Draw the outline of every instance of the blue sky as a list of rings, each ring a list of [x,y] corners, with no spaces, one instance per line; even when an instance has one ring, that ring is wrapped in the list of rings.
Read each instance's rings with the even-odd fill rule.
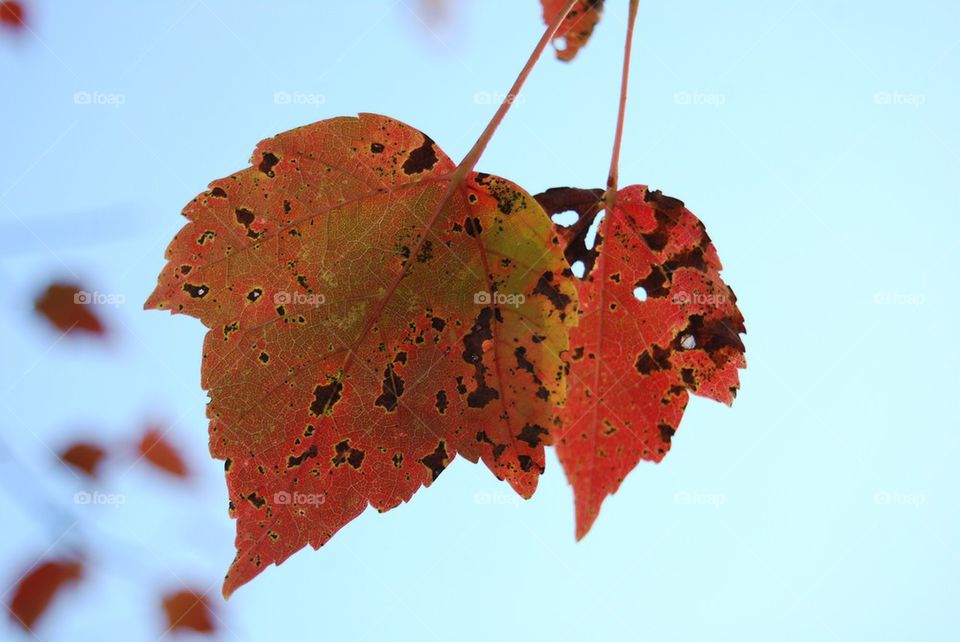
[[[746,318],[748,369],[733,409],[694,398],[664,464],[641,464],[610,500],[587,539],[574,543],[572,495],[552,452],[537,496],[523,503],[483,468],[458,459],[433,486],[393,512],[360,516],[319,552],[304,551],[219,604],[220,639],[457,640],[515,639],[778,640],[953,640],[960,623],[955,606],[960,574],[958,383],[958,224],[960,7],[949,1],[641,1],[621,170],[622,184],[643,183],[682,199],[707,224]],[[535,0],[453,1],[449,23],[427,27],[415,0],[262,3],[197,0],[128,3],[31,0],[32,34],[1,37],[0,271],[7,300],[1,311],[0,428],[12,453],[3,453],[0,548],[4,586],[45,552],[84,542],[96,563],[85,583],[60,601],[37,632],[40,640],[157,640],[164,631],[154,594],[164,588],[217,586],[234,552],[221,464],[206,456],[205,394],[199,386],[200,322],[140,309],[163,263],[163,249],[182,224],[179,209],[211,180],[244,167],[257,141],[300,124],[366,110],[387,114],[426,131],[455,160],[467,152],[543,30]],[[613,134],[626,2],[611,0],[593,39],[570,66],[545,56],[478,166],[536,191],[557,185],[602,186]],[[51,459],[74,436],[91,434],[129,450],[147,419],[165,423],[196,474],[191,484],[176,484],[118,454],[97,484],[78,479]],[[114,336],[107,344],[61,339],[32,315],[31,298],[53,276],[76,278],[125,302],[104,312]],[[77,491],[120,495],[122,506],[77,506]],[[15,640],[18,632],[4,621],[0,637]]]

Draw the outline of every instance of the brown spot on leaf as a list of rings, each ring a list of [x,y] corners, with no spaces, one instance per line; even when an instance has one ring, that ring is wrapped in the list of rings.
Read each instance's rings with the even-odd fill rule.
[[[310,407],[310,412],[316,416],[327,415],[332,415],[332,410],[335,405],[341,398],[343,386],[339,379],[334,378],[330,378],[329,383],[316,386],[314,392],[315,398]]]
[[[549,300],[557,310],[562,311],[570,304],[571,300],[569,296],[560,292],[560,291],[554,283],[554,276],[552,272],[546,271],[541,276],[536,286],[533,291],[534,294],[542,294]]]
[[[384,371],[381,395],[375,400],[375,406],[383,407],[388,412],[394,412],[398,405],[399,397],[403,395],[405,382],[393,369],[393,364],[389,363]]]
[[[298,456],[288,456],[287,468],[291,468],[296,466],[300,466],[306,460],[317,456],[318,452],[316,445],[311,445],[310,447]]]
[[[421,173],[432,168],[437,163],[438,159],[433,141],[428,136],[424,135],[424,140],[422,145],[418,148],[412,151],[402,167],[404,173],[408,175]]]
[[[526,423],[524,426],[520,434],[517,436],[518,440],[524,441],[532,448],[539,446],[542,442],[542,437],[548,435],[548,430],[537,424]]]
[[[449,405],[446,392],[445,390],[439,390],[436,394],[436,399],[435,406],[439,414],[444,415]]]
[[[259,171],[265,174],[271,178],[275,176],[273,169],[279,162],[279,158],[274,154],[270,152],[264,152],[262,155],[262,159],[258,167]]]
[[[449,463],[449,459],[445,447],[445,440],[440,440],[434,452],[418,460],[431,471],[431,481],[435,481]]]
[[[209,290],[208,286],[204,284],[202,285],[196,285],[187,283],[183,285],[183,290],[187,292],[192,298],[202,298],[208,294]]]

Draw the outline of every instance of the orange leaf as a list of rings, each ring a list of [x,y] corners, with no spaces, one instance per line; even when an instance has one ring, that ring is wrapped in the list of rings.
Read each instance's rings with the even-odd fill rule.
[[[409,500],[420,487],[432,484],[458,453],[475,463],[479,459],[526,498],[532,495],[544,466],[544,445],[553,408],[566,394],[562,354],[576,307],[576,287],[563,276],[567,266],[553,239],[549,220],[533,198],[511,182],[487,174],[471,173],[462,184],[450,185],[455,165],[424,133],[384,116],[363,113],[359,118],[334,118],[287,132],[259,143],[249,168],[215,182],[184,209],[188,222],[167,250],[168,263],[145,307],[195,315],[209,328],[203,352],[202,385],[210,391],[210,452],[225,461],[232,515],[238,519],[237,555],[225,582],[225,594],[309,544],[317,548],[370,505],[383,512]]]
[[[102,335],[106,332],[104,326],[90,304],[89,293],[74,284],[56,282],[49,285],[37,299],[35,303],[35,309],[55,327],[63,333],[82,332],[97,335]]]
[[[745,367],[744,346],[739,335],[746,330],[732,290],[720,278],[721,263],[702,223],[679,201],[637,184],[618,191],[615,208],[602,217],[595,246],[589,249],[585,241],[588,229],[602,209],[602,190],[553,189],[537,197],[550,214],[573,210],[580,214],[577,224],[556,230],[571,264],[582,260],[586,272],[578,287],[582,313],[579,326],[570,331],[570,385],[567,405],[558,412],[557,454],[575,491],[577,539],[589,531],[605,498],[616,491],[625,477],[642,460],[660,462],[668,451],[688,401],[688,392],[731,404],[739,386],[738,369]]]
[[[139,444],[138,449],[143,458],[156,467],[171,475],[183,478],[188,476],[187,466],[177,450],[164,436],[163,432],[158,428],[147,428]]]
[[[90,476],[96,476],[99,465],[106,454],[104,450],[95,444],[80,441],[74,443],[61,452],[59,457],[63,462]]]
[[[169,630],[173,631],[180,630],[189,630],[201,633],[212,633],[215,629],[212,612],[207,601],[203,595],[189,590],[182,590],[166,595],[161,602],[166,615]]]
[[[568,13],[554,36],[553,42],[556,50],[557,58],[564,61],[571,61],[588,41],[600,19],[603,6],[603,0],[580,0]],[[567,4],[569,0],[542,0],[544,22],[550,26]]]
[[[45,612],[58,592],[67,585],[79,581],[83,573],[82,563],[76,560],[50,560],[42,562],[33,567],[15,586],[8,607],[12,619],[24,629],[30,631]]]

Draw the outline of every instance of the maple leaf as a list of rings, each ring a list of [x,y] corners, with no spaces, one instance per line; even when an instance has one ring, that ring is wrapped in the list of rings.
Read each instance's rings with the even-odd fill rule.
[[[206,634],[213,633],[216,627],[213,621],[213,615],[209,605],[204,595],[191,590],[181,590],[165,595],[162,600],[162,605],[167,621],[168,630],[172,631],[183,630]]]
[[[104,450],[96,444],[81,441],[75,442],[69,446],[59,454],[59,458],[65,463],[89,476],[96,476],[99,466],[106,454]]]
[[[225,595],[308,544],[319,547],[370,504],[380,512],[393,508],[436,479],[456,455],[485,464],[526,498],[532,494],[543,467],[549,420],[566,393],[562,353],[567,347],[567,327],[575,322],[576,292],[544,211],[530,195],[503,178],[472,172],[461,185],[450,183],[456,165],[423,132],[382,115],[362,114],[357,118],[335,118],[282,133],[257,145],[249,168],[215,182],[184,209],[189,222],[167,248],[168,263],[145,307],[195,315],[209,328],[204,345],[201,384],[209,391],[210,453],[224,461],[232,515],[238,519],[237,556],[224,582]]]
[[[148,427],[141,438],[138,447],[139,454],[148,462],[157,468],[173,476],[184,478],[188,476],[188,469],[177,449],[166,439],[162,430],[156,427]]]
[[[585,46],[600,19],[603,6],[603,0],[580,0],[567,14],[554,36],[553,41],[557,58],[568,62],[574,59],[581,48]],[[541,0],[544,20],[547,24],[551,24],[564,9],[568,0]]]
[[[688,391],[731,405],[739,385],[738,368],[745,368],[744,347],[739,335],[746,330],[733,292],[720,278],[721,263],[702,223],[679,201],[636,184],[618,191],[614,209],[602,218],[593,248],[586,243],[588,229],[602,209],[603,190],[554,189],[536,197],[550,214],[571,210],[578,212],[577,224],[556,228],[570,264],[582,261],[586,271],[578,286],[581,315],[580,324],[570,332],[570,384],[567,403],[558,413],[561,430],[555,432],[557,453],[575,493],[577,539],[584,537],[594,522],[604,499],[615,491],[640,460],[660,462],[670,447],[688,400]]]
[[[93,306],[89,305],[90,301],[90,294],[78,285],[73,283],[53,282],[37,298],[35,302],[35,310],[45,318],[56,328],[61,332],[68,334],[80,332],[96,335],[105,335],[105,327],[103,323],[93,310]]]
[[[7,606],[12,620],[27,631],[31,631],[40,618],[44,614],[55,597],[64,587],[81,579],[84,567],[80,561],[72,559],[51,559],[39,563],[28,571],[15,585],[12,596]]]
[[[25,28],[26,24],[25,19],[25,12],[22,4],[14,0],[0,2],[0,25],[19,31]]]

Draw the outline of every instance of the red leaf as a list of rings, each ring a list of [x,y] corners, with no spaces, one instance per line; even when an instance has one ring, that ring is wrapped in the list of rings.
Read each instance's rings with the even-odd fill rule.
[[[601,220],[595,248],[588,249],[585,243],[587,229],[601,209],[602,190],[552,190],[537,197],[550,214],[575,208],[581,217],[573,227],[557,229],[569,261],[585,263],[586,275],[579,285],[581,324],[570,332],[570,385],[568,402],[559,415],[563,433],[556,435],[558,455],[576,494],[577,538],[584,537],[596,518],[603,500],[614,491],[641,459],[659,463],[669,449],[688,400],[688,391],[730,404],[739,386],[738,369],[746,366],[740,334],[745,332],[742,315],[736,306],[736,297],[720,278],[721,262],[701,222],[677,200],[633,185],[618,192],[615,209]],[[635,288],[644,288],[637,298]]]
[[[163,598],[162,605],[166,615],[169,631],[188,630],[200,633],[213,633],[215,629],[212,612],[206,598],[201,594],[187,590],[181,590],[167,595]]]
[[[201,384],[210,391],[210,452],[225,461],[232,514],[238,519],[237,557],[223,585],[225,595],[308,544],[318,548],[369,505],[384,512],[435,480],[458,452],[474,463],[479,459],[526,498],[532,494],[543,468],[547,423],[566,390],[562,354],[576,307],[574,285],[561,276],[567,264],[552,241],[550,222],[534,199],[509,181],[486,174],[470,174],[438,213],[442,198],[450,189],[454,164],[424,133],[384,116],[363,113],[359,118],[335,118],[283,133],[258,145],[249,168],[213,184],[184,211],[189,221],[166,251],[169,262],[146,306],[197,316],[209,329],[205,342]]]
[[[35,309],[62,333],[83,332],[96,335],[103,335],[105,331],[104,325],[94,312],[90,304],[89,293],[74,284],[55,282],[48,286],[35,302]]]
[[[64,450],[59,456],[63,462],[90,476],[96,476],[98,467],[106,454],[104,450],[98,446],[94,444],[86,442],[75,442]]]
[[[580,0],[577,4],[570,10],[557,31],[553,40],[557,58],[564,61],[572,61],[578,52],[587,42],[600,19],[603,6],[603,0]],[[569,0],[541,0],[543,8],[544,22],[550,26],[567,4]]]
[[[12,597],[7,607],[11,615],[11,619],[27,631],[31,631],[36,623],[45,612],[56,595],[62,588],[81,579],[83,572],[82,563],[76,560],[50,560],[42,562],[33,567],[14,587]]]
[[[24,9],[21,3],[11,0],[0,2],[0,25],[11,28],[15,30],[22,30],[26,26]]]
[[[156,467],[171,475],[183,478],[188,476],[187,466],[177,450],[164,436],[163,432],[158,428],[148,428],[139,444],[138,449],[143,458]]]

